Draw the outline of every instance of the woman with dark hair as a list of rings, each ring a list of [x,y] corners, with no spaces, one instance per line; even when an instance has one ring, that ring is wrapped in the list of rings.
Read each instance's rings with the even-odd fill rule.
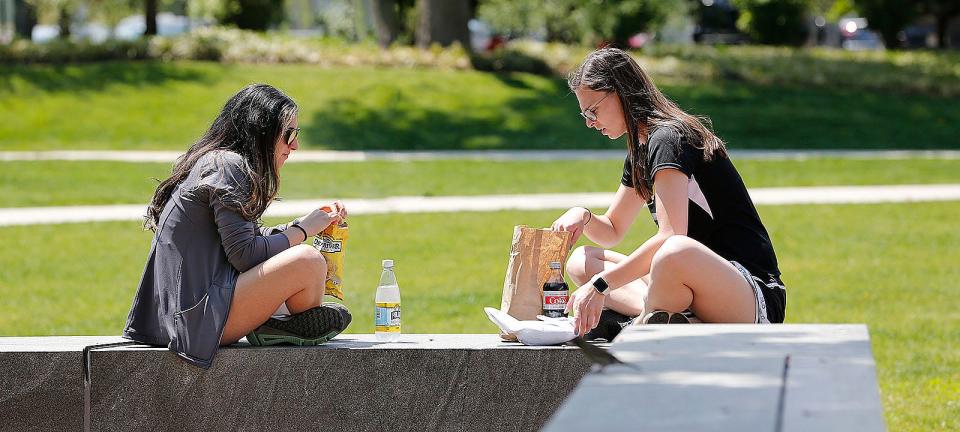
[[[265,84],[249,85],[230,98],[207,132],[177,160],[171,176],[160,183],[147,210],[145,226],[155,232],[145,269],[122,336],[143,343],[166,346],[182,358],[200,367],[209,367],[219,346],[235,343],[245,335],[253,346],[285,342],[304,346],[323,343],[344,330],[352,319],[347,309],[336,303],[322,303],[326,276],[326,261],[315,248],[300,243],[347,216],[347,210],[337,200],[289,223],[271,228],[259,227],[258,222],[278,192],[280,181],[279,172],[290,153],[298,149],[297,105],[279,90]],[[292,316],[270,318],[283,310]]]
[[[592,52],[570,76],[567,84],[577,97],[585,124],[613,140],[626,134],[628,148],[620,186],[608,211],[599,216],[580,206],[567,211],[553,223],[552,229],[571,231],[576,239],[582,234],[602,247],[578,247],[571,255],[566,268],[570,277],[580,287],[569,300],[567,308],[576,312],[576,332],[583,336],[599,325],[602,314],[613,319],[637,316],[641,323],[687,323],[692,316],[706,323],[780,323],[784,321],[786,297],[772,243],[740,176],[728,157],[724,142],[711,131],[708,120],[689,115],[662,94],[633,58],[620,49],[606,48]],[[658,227],[658,232],[627,256],[607,249],[620,242],[645,204]],[[587,336],[606,337],[619,331],[619,325],[610,332],[606,324]]]

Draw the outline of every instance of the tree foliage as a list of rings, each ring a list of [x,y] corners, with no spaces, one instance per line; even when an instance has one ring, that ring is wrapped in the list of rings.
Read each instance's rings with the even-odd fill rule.
[[[688,2],[684,0],[545,0],[540,1],[524,0],[485,0],[478,5],[478,16],[500,32],[512,35],[532,35],[542,37],[549,41],[595,44],[605,41],[622,43],[638,32],[654,32],[661,28],[671,14],[687,14],[689,9]]]
[[[235,25],[237,28],[261,31],[267,30],[271,26],[279,23],[283,18],[283,12],[284,0],[224,0],[222,8],[217,15],[217,20],[223,24]]]
[[[901,45],[898,37],[899,33],[916,15],[916,0],[856,0],[856,6],[866,19],[869,27],[880,33],[886,47],[892,49]]]
[[[800,45],[806,40],[808,33],[806,22],[807,16],[811,5],[809,0],[733,0],[733,4],[741,11],[736,26],[758,43],[770,45]]]

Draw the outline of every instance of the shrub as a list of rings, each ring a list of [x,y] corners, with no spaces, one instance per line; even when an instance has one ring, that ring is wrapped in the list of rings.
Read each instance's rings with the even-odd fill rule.
[[[738,28],[749,35],[756,42],[769,45],[786,45],[799,46],[807,39],[808,31],[805,22],[807,12],[809,8],[809,0],[734,0],[734,4],[740,9],[741,13],[737,21]]]
[[[471,62],[474,69],[483,71],[500,72],[524,72],[542,75],[549,75],[554,73],[554,69],[548,64],[542,58],[527,54],[519,50],[508,48],[500,48],[491,53],[481,54],[475,54],[471,56]]]
[[[76,42],[56,40],[43,44],[36,44],[27,40],[19,39],[7,45],[0,45],[0,63],[60,63],[83,62],[115,60],[140,60],[149,58],[148,44],[146,40],[130,41],[110,41],[100,44],[95,44],[88,42]]]

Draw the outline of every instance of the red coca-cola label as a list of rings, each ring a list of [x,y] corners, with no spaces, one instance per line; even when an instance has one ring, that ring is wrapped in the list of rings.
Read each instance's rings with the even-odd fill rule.
[[[543,302],[544,306],[544,309],[563,309],[568,301],[568,293],[565,291],[560,291],[556,292],[544,292],[544,298]]]

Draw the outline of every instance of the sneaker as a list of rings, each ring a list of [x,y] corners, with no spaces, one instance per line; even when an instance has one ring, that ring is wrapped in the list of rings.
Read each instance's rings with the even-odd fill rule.
[[[691,322],[685,313],[670,313],[670,316],[668,320],[668,324],[690,324]]]
[[[353,319],[346,307],[338,303],[329,302],[322,305],[294,315],[285,320],[272,318],[245,337],[251,345],[258,346],[274,345],[285,343],[295,345],[317,345],[327,342],[346,329]]]
[[[689,318],[683,313],[673,313],[661,310],[654,310],[638,321],[641,324],[690,324],[691,322]]]
[[[611,342],[622,330],[626,326],[630,324],[633,318],[610,309],[603,309],[597,327],[592,330],[585,335],[585,339],[589,341],[593,340],[602,339]]]
[[[670,320],[672,314],[666,311],[660,310],[655,310],[642,317],[640,321],[641,324],[668,324]]]

